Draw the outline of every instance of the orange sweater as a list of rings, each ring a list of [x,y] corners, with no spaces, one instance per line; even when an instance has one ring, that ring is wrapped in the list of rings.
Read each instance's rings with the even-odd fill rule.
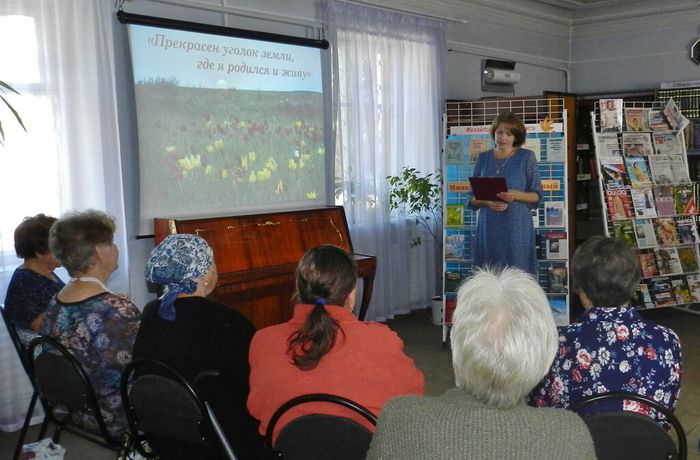
[[[404,354],[402,340],[384,324],[360,322],[348,309],[336,306],[326,306],[327,311],[338,323],[343,332],[338,331],[334,347],[320,361],[316,368],[308,371],[301,370],[293,364],[287,350],[288,337],[303,325],[313,305],[296,305],[292,319],[288,322],[262,329],[254,335],[250,348],[250,392],[248,400],[248,408],[252,416],[260,421],[260,433],[264,434],[270,419],[276,409],[292,398],[309,393],[328,393],[346,397],[362,405],[378,416],[382,408],[390,398],[404,394],[424,395],[424,378],[411,359]],[[289,410],[277,423],[274,436],[292,419],[313,413],[320,413],[350,417],[373,431],[373,427],[359,415],[343,407],[326,403],[307,403]]]

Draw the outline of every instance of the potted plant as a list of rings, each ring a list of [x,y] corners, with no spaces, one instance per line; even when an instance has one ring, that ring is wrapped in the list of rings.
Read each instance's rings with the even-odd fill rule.
[[[26,133],[26,127],[25,127],[21,118],[18,113],[14,108],[7,100],[4,95],[11,91],[16,94],[20,94],[8,84],[0,80],[0,99],[4,104],[11,112],[16,120],[25,131]],[[0,145],[4,145],[5,136],[2,123],[2,120],[0,120]]]
[[[410,248],[421,245],[423,241],[422,236],[429,235],[434,241],[439,254],[442,255],[442,178],[439,171],[423,174],[415,168],[405,166],[399,175],[387,177],[389,188],[388,202],[390,211],[396,211],[413,219],[418,230],[409,243]],[[442,296],[432,297],[433,323],[437,325],[442,325]]]

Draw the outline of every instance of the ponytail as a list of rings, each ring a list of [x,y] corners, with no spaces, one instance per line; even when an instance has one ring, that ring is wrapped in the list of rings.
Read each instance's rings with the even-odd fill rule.
[[[287,352],[291,355],[293,363],[301,370],[310,370],[315,368],[318,364],[323,356],[329,352],[334,345],[338,329],[343,330],[339,328],[338,323],[329,315],[325,308],[325,298],[319,297],[301,329],[292,334],[289,339]]]

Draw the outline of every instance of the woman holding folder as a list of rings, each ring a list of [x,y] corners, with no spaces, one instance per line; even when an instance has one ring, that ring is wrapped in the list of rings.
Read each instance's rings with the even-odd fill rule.
[[[479,154],[473,173],[473,177],[502,177],[506,179],[507,191],[498,192],[494,200],[477,199],[473,193],[467,204],[474,209],[479,209],[474,254],[474,267],[503,268],[507,266],[516,267],[537,276],[537,267],[534,230],[531,209],[537,208],[541,195],[541,189],[537,161],[532,151],[521,148],[526,138],[526,129],[521,119],[511,112],[504,112],[495,119],[491,127],[491,135],[495,142],[496,148]]]

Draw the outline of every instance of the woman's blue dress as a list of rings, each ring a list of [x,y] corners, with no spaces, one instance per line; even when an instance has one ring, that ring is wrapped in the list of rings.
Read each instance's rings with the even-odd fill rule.
[[[501,269],[507,266],[519,268],[537,277],[537,264],[535,242],[535,235],[531,210],[538,208],[539,202],[531,204],[515,201],[508,205],[507,211],[496,212],[486,208],[476,208],[468,204],[473,209],[479,209],[474,252],[474,266]],[[525,192],[536,192],[541,198],[542,194],[537,161],[533,152],[519,147],[512,156],[505,160],[496,160],[492,150],[481,153],[478,158],[473,173],[474,177],[504,176],[509,190],[517,190]],[[472,196],[468,196],[469,204]]]

